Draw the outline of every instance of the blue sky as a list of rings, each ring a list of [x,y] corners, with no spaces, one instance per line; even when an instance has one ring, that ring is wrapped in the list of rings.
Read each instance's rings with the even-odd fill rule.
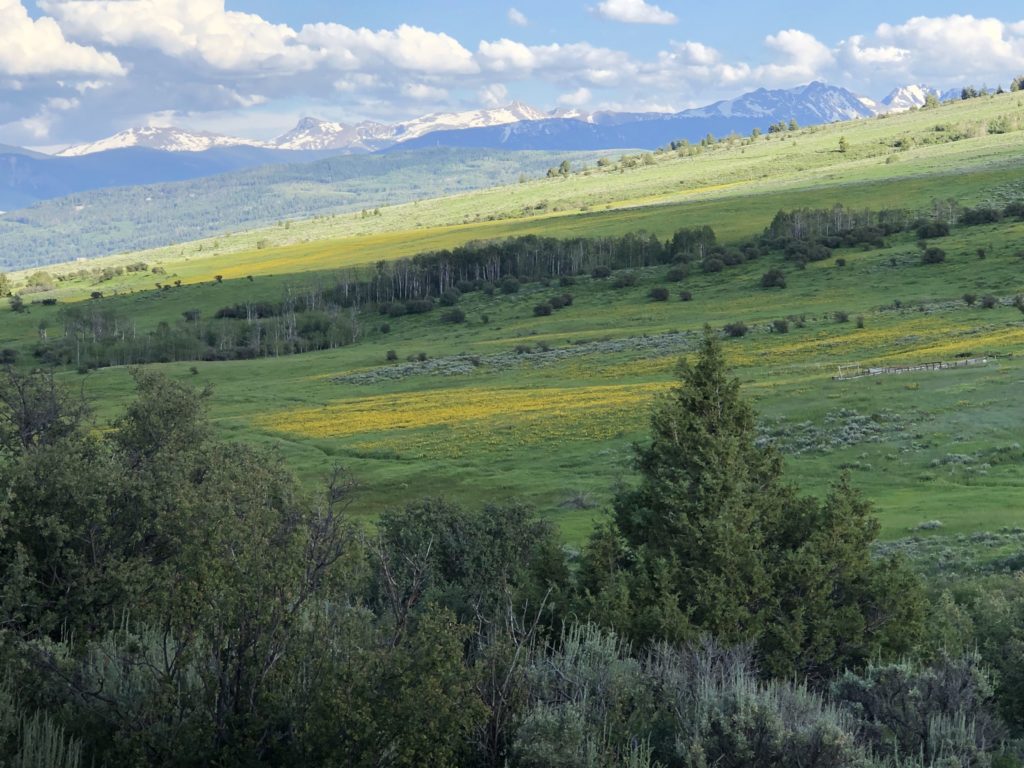
[[[792,87],[818,78],[879,99],[897,85],[921,82],[940,87],[1005,83],[1024,70],[1024,7],[1007,1],[959,3],[947,1],[825,4],[819,1],[696,3],[673,0],[573,0],[328,2],[324,0],[107,0],[0,0],[0,142],[36,146],[55,146],[95,139],[133,125],[176,125],[265,139],[284,131],[304,114],[353,123],[365,119],[396,121],[428,113],[488,107],[518,100],[543,108],[677,110],[737,95],[757,87]]]

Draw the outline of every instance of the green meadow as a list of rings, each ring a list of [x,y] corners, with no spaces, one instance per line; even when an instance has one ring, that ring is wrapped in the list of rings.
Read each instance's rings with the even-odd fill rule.
[[[616,289],[612,280],[581,277],[570,287],[529,283],[512,295],[467,293],[458,302],[468,321],[446,325],[438,312],[392,319],[365,316],[361,340],[342,349],[247,361],[169,363],[153,367],[211,390],[209,406],[220,432],[234,440],[265,443],[312,484],[340,463],[363,484],[356,511],[370,519],[384,507],[433,494],[474,504],[519,497],[559,525],[567,541],[577,545],[603,516],[617,484],[631,481],[631,444],[645,437],[650,406],[673,383],[675,367],[704,327],[743,322],[750,332],[725,341],[727,355],[762,417],[762,435],[783,450],[791,479],[818,494],[844,469],[877,505],[885,538],[898,539],[925,523],[920,535],[937,537],[1020,526],[1024,455],[1019,445],[1024,387],[1024,315],[1010,301],[1024,290],[1024,223],[1009,221],[956,229],[934,242],[948,254],[944,263],[923,265],[914,233],[890,236],[883,249],[844,249],[803,269],[775,255],[670,284],[665,266],[638,270],[636,285]],[[665,238],[681,227],[709,224],[726,245],[761,233],[777,211],[804,207],[907,208],[924,212],[950,197],[970,206],[1024,198],[1024,108],[1016,93],[900,115],[641,156],[557,178],[384,209],[379,216],[335,216],[48,270],[60,278],[52,291],[24,296],[27,301],[56,297],[57,306],[34,304],[23,314],[0,309],[0,346],[16,349],[27,366],[41,334],[61,334],[61,305],[93,300],[131,319],[143,334],[199,308],[205,318],[237,302],[281,300],[282,292],[390,259],[478,240],[525,234],[601,236],[647,229]],[[116,416],[133,389],[129,370],[112,368],[61,375],[98,402],[97,427]],[[967,368],[835,381],[840,365],[902,365],[983,357],[988,362]],[[546,317],[535,317],[534,305],[569,291],[574,303]],[[150,270],[101,277],[76,271],[141,262]],[[773,266],[784,270],[787,288],[762,289],[759,278]],[[993,309],[963,302],[966,293],[1000,299]],[[647,294],[655,287],[669,288],[669,301],[652,301]],[[788,318],[786,334],[772,323]]]

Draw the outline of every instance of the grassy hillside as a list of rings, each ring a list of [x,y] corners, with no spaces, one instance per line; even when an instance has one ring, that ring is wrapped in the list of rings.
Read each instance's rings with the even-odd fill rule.
[[[559,522],[568,540],[578,542],[602,514],[616,482],[630,478],[630,443],[644,437],[649,406],[672,382],[674,367],[706,322],[717,328],[742,320],[751,333],[727,342],[727,352],[762,414],[764,434],[787,453],[789,473],[804,486],[820,493],[844,466],[880,508],[886,537],[900,537],[922,522],[942,521],[932,536],[1016,526],[1022,489],[1019,403],[1024,390],[1024,317],[1009,301],[1024,289],[1020,251],[1024,223],[1007,222],[958,229],[935,243],[948,253],[945,263],[922,265],[914,233],[892,236],[881,250],[848,249],[800,270],[776,254],[713,274],[694,273],[681,284],[666,282],[667,266],[640,270],[636,286],[616,289],[611,281],[582,278],[573,286],[530,284],[511,295],[466,294],[459,303],[469,322],[442,324],[437,312],[387,321],[368,316],[366,337],[344,349],[253,361],[158,365],[170,375],[213,387],[212,412],[225,435],[276,445],[282,458],[313,482],[337,462],[350,467],[365,485],[358,509],[367,515],[414,497],[435,493],[475,501],[518,496]],[[131,318],[142,333],[198,307],[206,316],[235,302],[280,300],[283,288],[326,278],[338,269],[479,239],[527,233],[600,235],[647,229],[666,237],[681,226],[710,223],[727,243],[761,232],[778,209],[832,206],[928,208],[932,199],[955,197],[969,204],[1024,198],[1020,155],[1024,133],[988,133],[1003,116],[1014,126],[1021,105],[1013,95],[704,150],[690,158],[673,153],[629,170],[605,170],[384,210],[380,217],[323,220],[129,257],[163,267],[167,274],[132,273],[97,283],[95,276],[68,279],[49,295],[68,303],[100,288],[99,305]],[[831,379],[842,363],[901,365],[962,356],[988,357],[981,367],[836,382]],[[0,344],[29,353],[41,330],[59,334],[59,306],[36,306],[23,315],[0,310]],[[127,370],[115,368],[67,378],[101,400],[100,423],[117,412],[132,388]],[[574,294],[574,304],[548,317],[534,317],[534,305],[564,290]],[[786,272],[786,289],[761,289],[760,276],[774,266]],[[1002,300],[991,310],[965,304],[965,292]],[[669,287],[672,299],[655,303],[647,297],[651,287]],[[790,317],[789,333],[774,332],[772,322]],[[152,283],[175,281],[182,286],[156,292]],[[839,153],[838,137],[846,136],[851,150]],[[692,291],[694,301],[678,301],[681,289]],[[423,352],[426,362],[405,362]]]
[[[324,152],[268,152],[249,148],[230,148],[203,153],[170,153],[133,149],[76,158],[20,159],[38,166],[39,183],[57,185],[46,196],[60,197],[0,216],[0,268],[19,268],[160,246],[301,217],[326,216],[515,182],[523,173],[535,178],[564,156],[541,152],[437,149],[381,155],[341,156],[322,159]],[[135,179],[165,176],[191,180],[156,183],[130,181],[132,173]],[[577,163],[594,162],[596,153],[571,153]],[[50,179],[54,162],[71,180]],[[67,186],[77,187],[78,193],[68,194]],[[16,169],[9,171],[19,177],[27,175]],[[287,163],[281,157],[289,155],[296,159]],[[218,172],[216,163],[227,166]]]
[[[925,208],[933,198],[956,197],[967,203],[1014,198],[1024,186],[1019,173],[1024,142],[1024,100],[1016,93],[941,105],[935,109],[776,134],[651,155],[648,166],[640,156],[599,169],[595,167],[563,177],[381,208],[381,216],[334,215],[196,241],[188,244],[95,260],[97,266],[143,261],[160,265],[188,282],[210,280],[215,274],[266,275],[325,269],[391,258],[472,240],[526,232],[600,234],[646,228],[664,235],[689,224],[711,224],[725,240],[759,232],[777,209],[837,202],[876,208],[893,205]],[[52,268],[56,272],[72,272],[82,267],[74,262]],[[144,284],[128,282],[109,287],[130,289]],[[839,152],[839,137],[847,138],[848,152]]]

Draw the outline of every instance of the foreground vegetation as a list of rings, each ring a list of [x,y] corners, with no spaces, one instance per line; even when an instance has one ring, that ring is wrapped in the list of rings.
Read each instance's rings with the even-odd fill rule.
[[[137,395],[109,431],[90,430],[87,405],[44,375],[7,372],[0,393],[0,470],[4,481],[0,650],[4,673],[0,738],[19,766],[83,765],[702,766],[714,764],[848,766],[1019,765],[1020,616],[1024,605],[1017,580],[993,574],[959,579],[955,592],[934,581],[931,595],[898,554],[874,559],[868,549],[879,529],[870,507],[841,475],[825,499],[810,498],[782,480],[779,454],[758,444],[754,415],[724,365],[720,343],[708,328],[675,386],[654,409],[650,439],[636,449],[637,473],[615,497],[613,521],[594,529],[580,557],[568,559],[550,527],[519,505],[488,506],[479,514],[436,499],[385,511],[371,534],[345,513],[357,488],[348,474],[336,469],[321,492],[308,496],[267,452],[216,440],[204,415],[206,394],[156,374],[136,373]]]

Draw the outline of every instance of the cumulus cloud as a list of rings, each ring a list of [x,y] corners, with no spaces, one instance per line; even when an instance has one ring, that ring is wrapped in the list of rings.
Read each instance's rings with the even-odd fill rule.
[[[365,28],[353,29],[336,23],[319,23],[303,26],[296,38],[305,46],[315,50],[318,57],[340,69],[372,68],[376,66],[390,66],[401,70],[431,74],[471,74],[479,71],[473,54],[448,34],[431,32],[419,27],[403,25],[394,30],[373,31]]]
[[[507,103],[509,93],[507,87],[503,84],[499,83],[495,83],[480,88],[478,92],[478,98],[483,105],[490,108],[501,106]]]
[[[516,8],[512,6],[507,13],[507,17],[510,22],[517,26],[524,27],[528,26],[529,22],[527,16]]]
[[[33,20],[20,0],[0,0],[0,73],[15,76],[29,76],[59,73],[77,73],[90,75],[119,76],[125,73],[124,67],[114,54],[68,41],[63,32],[54,19],[46,16]]]
[[[783,57],[781,62],[763,65],[755,70],[755,75],[759,81],[774,85],[794,84],[821,77],[835,60],[832,50],[809,33],[794,29],[789,29],[766,37],[765,42],[768,47],[779,53]]]
[[[675,24],[678,20],[676,15],[644,0],[602,0],[595,9],[596,13],[602,17],[609,20],[627,23],[667,25]]]
[[[572,92],[561,95],[558,99],[559,104],[570,107],[580,107],[584,106],[590,102],[592,98],[592,93],[588,88],[582,87]]]
[[[254,14],[226,11],[223,0],[39,0],[40,7],[57,19],[62,29],[70,36],[118,47],[128,46],[153,48],[173,57],[194,56],[219,70],[239,70],[260,67],[265,70],[293,71],[311,68],[314,64],[312,52],[296,43],[297,33],[288,26],[272,24]]]
[[[901,61],[918,73],[942,77],[958,72],[966,76],[978,76],[1002,71],[1009,75],[1024,65],[1024,23],[1009,24],[994,18],[976,18],[970,15],[953,15],[945,17],[915,17],[900,25],[882,24],[876,29],[876,37],[888,46],[907,52]]]

